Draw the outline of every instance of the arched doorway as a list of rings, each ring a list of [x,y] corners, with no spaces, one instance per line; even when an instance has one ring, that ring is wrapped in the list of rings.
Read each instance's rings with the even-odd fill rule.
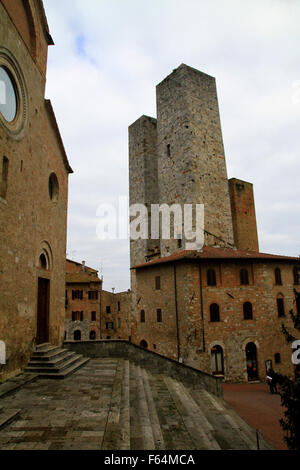
[[[211,368],[212,374],[217,375],[224,375],[224,361],[223,350],[221,346],[217,345],[215,345],[211,350]]]
[[[90,331],[89,339],[92,340],[96,340],[96,333],[93,329],[92,331]]]
[[[74,340],[76,341],[80,341],[81,339],[81,331],[79,330],[75,330],[74,333]]]
[[[257,355],[257,349],[255,343],[251,342],[249,342],[246,346],[245,353],[246,351],[246,359],[247,369],[248,381],[251,381],[259,379],[258,378]]]

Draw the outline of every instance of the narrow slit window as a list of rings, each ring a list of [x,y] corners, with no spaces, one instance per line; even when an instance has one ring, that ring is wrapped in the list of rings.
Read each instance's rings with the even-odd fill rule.
[[[3,158],[2,169],[2,174],[0,190],[0,197],[4,199],[6,199],[7,191],[8,173],[9,162],[8,158],[4,156]]]

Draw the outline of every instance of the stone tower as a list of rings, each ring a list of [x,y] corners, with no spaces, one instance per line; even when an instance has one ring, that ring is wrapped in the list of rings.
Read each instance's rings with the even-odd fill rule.
[[[253,188],[253,184],[234,178],[229,180],[230,197],[231,201],[233,228],[234,232],[235,245],[239,250],[252,251],[259,251],[258,237],[254,199]]]
[[[157,86],[157,120],[143,116],[129,127],[130,204],[137,203],[147,204],[148,208],[152,204],[181,204],[204,204],[204,245],[233,247],[234,242],[229,191],[215,80],[214,78],[188,66],[182,64]],[[161,257],[181,249],[185,249],[186,243],[183,228],[181,232],[182,242],[176,239],[155,241],[139,240],[135,241],[131,240],[131,265],[139,264],[156,253],[155,248],[159,244]]]
[[[204,245],[230,246],[234,244],[228,183],[215,79],[183,64],[157,86],[157,135],[158,177],[159,196],[160,204],[204,204],[204,228],[205,232]],[[178,240],[161,240],[161,256],[178,250]],[[184,232],[181,247],[185,248]]]

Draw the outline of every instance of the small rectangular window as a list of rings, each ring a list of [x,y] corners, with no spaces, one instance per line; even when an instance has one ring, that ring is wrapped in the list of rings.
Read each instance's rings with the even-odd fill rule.
[[[2,169],[2,175],[0,189],[0,197],[4,199],[6,199],[7,191],[8,173],[8,170],[9,162],[8,158],[4,156],[3,158]]]
[[[282,298],[277,298],[277,303],[278,317],[283,317],[285,316],[284,303],[284,299]]]
[[[140,319],[141,323],[144,323],[145,321],[145,311],[143,310],[141,310]]]
[[[83,311],[81,311],[80,314],[80,321],[83,321],[83,317],[84,319],[83,315]]]
[[[155,281],[155,286],[156,290],[160,290],[161,288],[161,280],[160,276],[156,276]]]
[[[106,322],[106,329],[113,329],[114,327],[114,326],[113,322]]]
[[[118,318],[118,328],[122,327],[121,326],[121,320],[122,319]]]
[[[106,306],[106,313],[109,314],[111,313],[111,307],[110,306]]]
[[[120,301],[118,301],[118,311],[120,311]]]
[[[162,322],[162,311],[161,309],[157,309],[157,322]]]
[[[98,291],[89,291],[88,294],[88,299],[91,300],[98,300]]]
[[[82,300],[83,298],[83,291],[81,290],[72,290],[72,298],[73,300],[76,299]]]
[[[96,321],[96,311],[92,311],[91,314],[91,321]]]

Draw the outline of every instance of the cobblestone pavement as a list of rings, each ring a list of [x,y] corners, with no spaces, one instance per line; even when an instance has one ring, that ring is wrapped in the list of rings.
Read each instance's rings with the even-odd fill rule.
[[[22,410],[18,420],[12,423],[0,431],[0,450],[61,450],[100,449],[106,425],[110,405],[112,384],[114,380],[117,364],[117,360],[104,360],[100,361],[94,360],[89,362],[85,367],[63,380],[39,380],[26,385],[16,392],[1,399],[0,406],[4,408],[14,407]]]
[[[239,415],[249,424],[259,431],[268,443],[269,442],[276,450],[286,450],[287,448],[283,438],[284,434],[278,420],[283,417],[283,409],[281,406],[281,400],[279,395],[275,394],[270,394],[268,386],[263,383],[258,384],[223,384],[224,396],[225,401],[236,410]]]

